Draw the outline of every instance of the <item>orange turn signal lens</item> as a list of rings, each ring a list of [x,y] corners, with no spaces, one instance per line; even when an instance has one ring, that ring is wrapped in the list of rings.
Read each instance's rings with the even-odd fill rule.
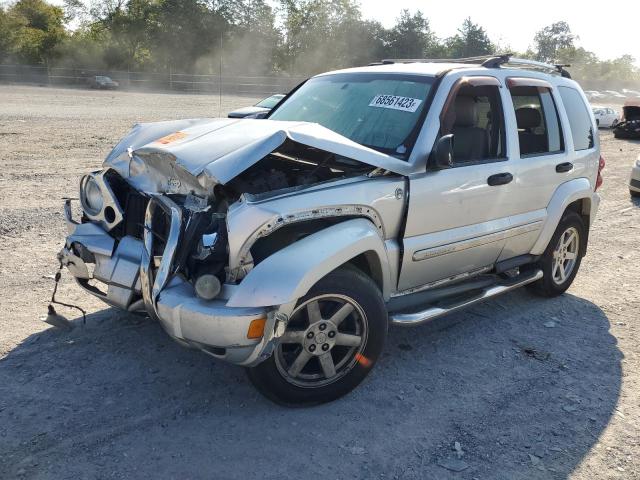
[[[262,338],[266,322],[266,318],[259,318],[253,320],[250,324],[248,329],[247,336],[248,339],[257,339]]]

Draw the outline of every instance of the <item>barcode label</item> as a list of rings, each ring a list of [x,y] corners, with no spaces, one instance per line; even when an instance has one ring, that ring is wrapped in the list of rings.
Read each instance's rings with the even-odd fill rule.
[[[408,97],[389,95],[376,95],[369,105],[370,107],[385,108],[404,111],[414,113],[422,102],[422,100]]]

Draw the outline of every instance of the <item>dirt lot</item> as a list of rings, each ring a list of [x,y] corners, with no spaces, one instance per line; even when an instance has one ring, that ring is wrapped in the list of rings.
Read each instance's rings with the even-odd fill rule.
[[[65,233],[61,212],[61,197],[76,195],[78,176],[99,166],[102,158],[135,121],[217,115],[217,99],[204,96],[107,92],[0,86],[0,478],[184,478],[471,479],[640,479],[640,295],[640,202],[632,202],[625,184],[632,162],[640,152],[640,142],[616,141],[607,130],[600,133],[607,163],[601,210],[591,234],[589,251],[574,285],[564,297],[543,301],[522,290],[414,330],[392,329],[384,357],[367,381],[351,395],[330,405],[307,409],[283,409],[263,399],[249,384],[242,369],[218,363],[203,354],[178,347],[153,321],[110,309],[86,296],[66,276],[59,297],[90,310],[85,327],[72,311],[65,312],[79,325],[71,334],[58,331],[41,322],[53,283],[51,278]],[[250,99],[225,97],[223,111],[252,103]]]

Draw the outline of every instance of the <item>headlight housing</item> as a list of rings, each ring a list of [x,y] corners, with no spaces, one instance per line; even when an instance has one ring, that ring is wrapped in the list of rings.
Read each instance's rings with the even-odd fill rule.
[[[109,170],[104,170],[91,173],[81,178],[80,185],[80,201],[85,215],[90,221],[102,223],[108,232],[123,220],[123,211],[110,186],[106,177],[115,174]]]
[[[636,161],[635,163],[636,167],[640,168],[640,156]]]
[[[87,175],[81,180],[80,196],[83,208],[89,214],[95,216],[99,214],[102,210],[104,205],[104,197],[98,184],[92,176]]]

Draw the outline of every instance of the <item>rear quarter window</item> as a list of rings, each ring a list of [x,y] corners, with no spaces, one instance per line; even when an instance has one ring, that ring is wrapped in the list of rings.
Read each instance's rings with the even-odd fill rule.
[[[574,147],[576,151],[589,149],[594,147],[594,136],[593,127],[589,111],[580,94],[576,89],[561,86],[558,89],[568,117],[574,143]]]

